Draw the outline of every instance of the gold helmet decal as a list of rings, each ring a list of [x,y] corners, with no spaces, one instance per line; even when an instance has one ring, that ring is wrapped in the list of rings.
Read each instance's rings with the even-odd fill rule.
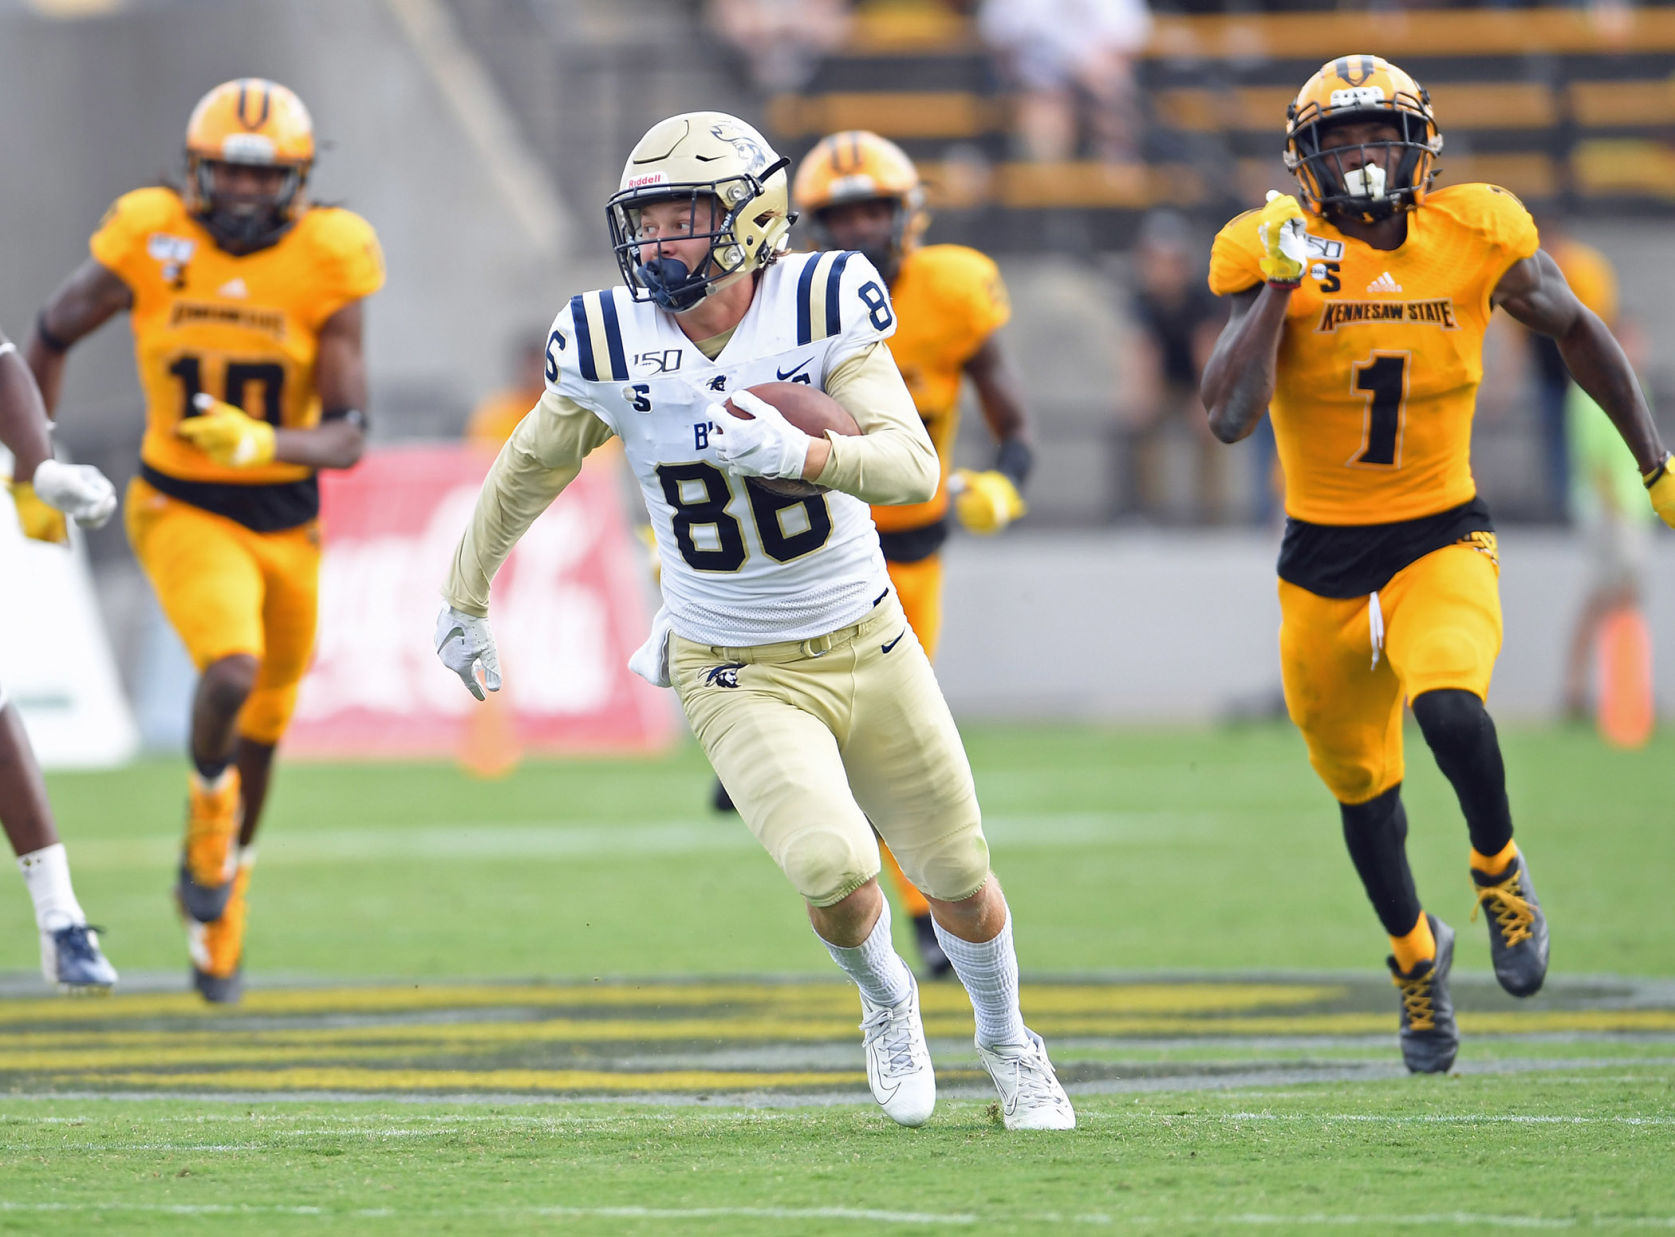
[[[618,190],[607,202],[607,216],[619,269],[637,301],[647,299],[675,313],[691,309],[718,287],[773,263],[787,247],[794,216],[789,207],[788,159],[779,157],[758,131],[740,119],[720,112],[694,112],[674,116],[653,126],[636,144],[624,167]],[[670,201],[687,201],[691,208],[691,238],[710,240],[709,257],[701,268],[689,271],[678,259],[657,256],[646,258],[640,236],[640,215],[648,204]]]
[[[1436,159],[1443,146],[1427,92],[1410,74],[1378,56],[1362,54],[1342,56],[1327,62],[1304,85],[1287,111],[1285,165],[1297,177],[1306,207],[1318,214],[1341,213],[1371,221],[1419,206],[1437,172]],[[1396,136],[1350,145],[1323,145],[1321,138],[1337,124],[1387,120]]]
[[[312,119],[300,99],[288,88],[262,78],[242,78],[220,84],[201,98],[188,121],[185,144],[186,182],[183,196],[189,210],[200,217],[221,242],[256,248],[277,239],[306,208],[305,186],[315,153]],[[277,169],[275,191],[258,197],[235,197],[217,186],[217,169],[224,165]]]

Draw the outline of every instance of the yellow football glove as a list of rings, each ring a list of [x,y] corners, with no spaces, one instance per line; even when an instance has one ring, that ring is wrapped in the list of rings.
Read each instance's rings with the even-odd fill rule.
[[[1675,453],[1667,453],[1663,462],[1658,468],[1643,476],[1654,509],[1658,515],[1668,526],[1675,528]]]
[[[8,479],[6,483],[15,506],[19,525],[25,537],[38,541],[67,544],[69,540],[66,517],[63,512],[56,510],[39,497],[31,483],[20,483]]]
[[[984,535],[996,533],[1027,512],[1027,507],[1012,480],[998,470],[978,471],[958,468],[950,479],[950,491],[953,496],[956,516],[967,530]]]
[[[1266,203],[1259,215],[1258,234],[1265,255],[1258,264],[1268,282],[1295,287],[1299,284],[1308,265],[1303,212],[1295,197],[1269,190]]]
[[[250,417],[242,409],[201,392],[193,398],[200,415],[183,419],[177,428],[177,435],[201,449],[217,464],[238,468],[253,467],[272,462],[275,452],[275,430],[268,422]]]

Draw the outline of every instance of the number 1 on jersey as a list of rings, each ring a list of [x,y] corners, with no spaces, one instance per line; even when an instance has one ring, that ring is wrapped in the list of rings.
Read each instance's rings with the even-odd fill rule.
[[[1349,463],[1378,466],[1399,466],[1399,448],[1405,416],[1405,398],[1407,390],[1407,367],[1410,354],[1375,352],[1369,360],[1355,363],[1353,388],[1369,398],[1362,450]]]

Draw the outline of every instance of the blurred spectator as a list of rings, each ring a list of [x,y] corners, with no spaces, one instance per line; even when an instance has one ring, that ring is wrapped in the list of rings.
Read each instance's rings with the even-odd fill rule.
[[[1605,738],[1622,746],[1638,747],[1649,737],[1652,720],[1651,637],[1644,611],[1644,588],[1656,520],[1636,464],[1608,417],[1586,393],[1572,384],[1567,401],[1567,424],[1571,466],[1570,516],[1583,537],[1586,581],[1582,604],[1573,625],[1565,669],[1563,707],[1566,718],[1581,721],[1588,714],[1590,667],[1598,665],[1594,709]],[[1633,360],[1640,349],[1635,334],[1625,329],[1622,339]]]
[[[1550,512],[1563,520],[1571,490],[1571,469],[1567,439],[1567,400],[1572,383],[1553,339],[1530,333],[1542,448]],[[1602,253],[1570,236],[1561,220],[1545,217],[1539,222],[1542,247],[1552,256],[1582,303],[1598,315],[1610,327],[1614,327],[1618,306],[1617,278],[1611,263]]]
[[[466,437],[469,442],[497,451],[510,436],[513,430],[540,400],[545,388],[544,326],[518,335],[509,355],[511,360],[511,384],[487,396],[472,410],[466,428]]]
[[[997,56],[1004,74],[1017,92],[1016,137],[1024,157],[1042,162],[1075,158],[1084,127],[1093,156],[1112,163],[1134,163],[1140,159],[1143,124],[1134,81],[1133,58],[1145,45],[1152,21],[1144,0],[984,0],[977,14],[980,35]]]
[[[1134,290],[1129,310],[1137,328],[1133,354],[1122,368],[1124,399],[1119,411],[1122,444],[1124,511],[1161,519],[1185,517],[1200,523],[1219,523],[1227,517],[1226,462],[1230,454],[1212,438],[1198,394],[1199,379],[1227,313],[1208,288],[1198,262],[1199,251],[1185,218],[1173,211],[1153,211],[1141,223],[1133,256]],[[1184,512],[1171,499],[1166,452],[1169,441],[1185,439],[1195,455],[1196,489],[1191,508]]]
[[[806,85],[822,57],[839,46],[847,35],[850,14],[847,0],[709,0],[706,20],[713,30],[741,53],[756,88],[768,94],[795,91]]]

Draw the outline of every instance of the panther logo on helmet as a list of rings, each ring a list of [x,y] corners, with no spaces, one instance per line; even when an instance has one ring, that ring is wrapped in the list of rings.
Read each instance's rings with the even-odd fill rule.
[[[676,115],[653,126],[634,147],[624,167],[618,190],[605,207],[614,250],[622,276],[636,300],[648,300],[676,314],[692,309],[716,289],[771,264],[788,248],[790,228],[796,217],[789,207],[788,159],[777,156],[761,134],[740,119],[717,111]],[[696,270],[678,259],[653,252],[641,235],[641,216],[648,205],[673,201],[689,203],[691,226],[686,238],[709,240],[708,256]]]
[[[1287,110],[1285,165],[1298,179],[1305,207],[1317,214],[1341,213],[1373,222],[1421,205],[1437,173],[1436,160],[1444,145],[1427,92],[1410,74],[1378,56],[1346,55],[1327,62],[1308,80]],[[1362,163],[1354,169],[1345,169],[1342,157],[1353,147],[1324,147],[1320,138],[1336,124],[1385,120],[1397,130],[1398,138],[1361,143]],[[1375,149],[1391,149],[1397,156],[1392,170],[1368,156]]]

